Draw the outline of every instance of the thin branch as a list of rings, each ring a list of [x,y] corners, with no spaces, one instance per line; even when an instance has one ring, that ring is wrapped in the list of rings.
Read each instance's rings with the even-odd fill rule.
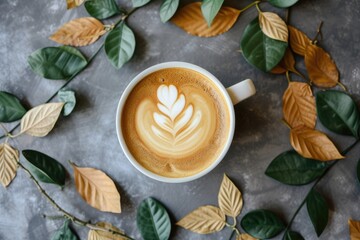
[[[323,38],[322,32],[321,30],[323,25],[323,21],[321,21],[319,26],[317,30],[317,33],[311,42],[314,44],[315,44],[318,42],[318,38],[320,35],[320,40],[324,39]]]
[[[307,198],[312,190],[314,189],[321,180],[330,170],[333,166],[337,164],[339,160],[336,160],[330,165],[328,167],[321,176],[317,179],[308,192],[306,196],[301,203],[297,209],[294,213],[291,219],[285,229],[283,238],[285,238],[285,235],[286,233],[290,228],[294,220],[299,212],[306,202]],[[340,154],[345,155],[355,147],[360,141],[358,138],[354,143],[345,149],[345,150]]]
[[[102,227],[92,224],[90,222],[82,220],[74,216],[63,209],[49,196],[32,174],[32,173],[19,162],[18,163],[19,167],[20,167],[28,174],[31,179],[35,184],[42,195],[46,197],[46,198],[53,206],[55,208],[64,215],[65,218],[67,218],[77,225],[84,226],[92,230],[102,231],[112,233],[110,234],[118,235],[126,239],[133,240],[135,240],[123,233]]]
[[[259,5],[257,4],[261,3],[261,1],[256,1],[248,5],[242,9],[240,9],[240,12],[243,12],[247,10],[255,5]]]

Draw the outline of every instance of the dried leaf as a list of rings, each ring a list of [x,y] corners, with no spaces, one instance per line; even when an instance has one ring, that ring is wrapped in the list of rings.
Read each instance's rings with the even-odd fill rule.
[[[305,58],[305,63],[308,73],[310,79],[316,86],[328,88],[333,87],[337,85],[339,80],[339,73],[336,65],[332,59],[331,59],[330,55],[321,48],[313,44],[311,44],[306,47]]]
[[[359,221],[355,221],[351,219],[349,219],[348,222],[350,234],[350,240],[360,240],[360,223]]]
[[[306,48],[311,42],[311,41],[307,36],[306,34],[292,26],[288,26],[288,29],[290,34],[289,38],[291,47],[294,52],[304,57]]]
[[[202,234],[206,234],[220,231],[224,228],[225,224],[225,214],[219,208],[209,205],[205,205],[207,206],[202,206],[198,208],[184,217],[176,224],[190,231]]]
[[[118,240],[129,239],[127,238],[122,236],[118,234],[114,234],[110,232],[108,232],[97,230],[90,230],[88,234],[88,240]],[[105,222],[100,222],[96,224],[98,226],[104,228],[124,234],[125,233],[121,230],[115,227],[109,223]]]
[[[315,99],[313,95],[310,87],[308,84],[299,82],[291,82],[288,87],[283,96],[283,113],[285,121],[293,128],[304,125],[309,128],[314,129],[316,124],[316,114]]]
[[[79,6],[86,0],[66,0],[67,4],[67,9],[71,9]]]
[[[89,45],[93,43],[101,36],[106,33],[105,27],[100,21],[95,18],[91,17],[86,17],[82,18],[78,18],[70,21],[71,22],[66,23],[55,32],[50,38],[52,40],[58,43],[66,45],[77,46],[84,46]]]
[[[295,68],[295,60],[293,54],[289,48],[287,48],[284,56],[280,63],[277,66],[271,70],[271,73],[278,74],[283,74],[287,72],[288,71],[297,73],[297,71]]]
[[[17,164],[19,161],[19,154],[17,150],[13,148],[8,144],[7,143],[4,143],[0,144],[0,180],[1,184],[5,187],[7,187],[14,178],[15,178],[17,169]]]
[[[257,240],[257,239],[253,237],[248,234],[241,234],[237,236],[236,240]]]
[[[200,2],[194,2],[196,3],[191,3],[178,10],[177,12],[171,20],[174,24],[186,31],[189,34],[201,37],[210,37],[222,34],[226,32],[233,26],[237,19],[240,14],[239,10],[229,7],[222,7],[214,19],[212,23],[211,27],[209,27],[201,12]]]
[[[270,12],[260,12],[259,15],[259,23],[262,30],[264,34],[273,39],[278,40],[285,42],[288,42],[288,29],[286,24],[277,14]]]
[[[103,211],[117,213],[121,213],[120,199],[120,195],[114,183],[106,174],[99,170],[92,168],[82,168],[75,166],[77,165],[72,164],[74,171],[74,175],[76,188],[82,197],[88,204],[97,209]]]
[[[21,120],[21,133],[26,133],[33,136],[40,137],[46,136],[53,128],[59,116],[64,105],[64,103],[46,103],[48,104],[43,104],[36,107],[30,110],[25,114]]]
[[[297,152],[301,155],[306,158],[310,158],[323,161],[326,161],[338,159],[343,159],[344,157],[339,152],[335,146],[329,138],[323,133],[316,130],[312,129],[302,126],[291,129],[290,140],[291,144]]]
[[[240,213],[243,205],[243,201],[241,192],[239,190],[229,178],[224,174],[224,176],[221,185],[218,197],[218,201],[220,209],[227,215],[236,218]]]

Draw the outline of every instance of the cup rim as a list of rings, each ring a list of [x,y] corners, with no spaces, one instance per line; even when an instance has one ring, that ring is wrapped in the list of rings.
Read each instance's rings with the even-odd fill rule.
[[[191,63],[176,61],[172,61],[170,62],[165,62],[157,64],[145,69],[134,77],[127,86],[121,95],[120,99],[117,106],[116,117],[116,129],[118,140],[125,155],[131,164],[139,171],[146,176],[159,181],[167,183],[182,183],[195,180],[205,175],[211,171],[222,161],[229,149],[233,139],[235,127],[235,116],[233,104],[229,95],[226,89],[220,81],[211,73],[203,68]],[[152,73],[167,68],[184,68],[196,71],[204,75],[212,81],[218,88],[221,92],[229,110],[230,118],[230,127],[228,136],[226,142],[223,146],[220,154],[216,160],[206,168],[195,174],[190,176],[175,178],[167,177],[159,175],[150,171],[141,165],[129,151],[122,133],[121,124],[121,120],[122,110],[129,95],[133,89],[143,78]]]

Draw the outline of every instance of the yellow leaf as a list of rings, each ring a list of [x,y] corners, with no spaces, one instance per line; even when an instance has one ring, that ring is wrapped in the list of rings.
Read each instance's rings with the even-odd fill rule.
[[[314,129],[316,124],[316,113],[315,98],[314,98],[310,87],[308,84],[299,82],[290,82],[288,87],[283,96],[283,113],[285,121],[293,128],[301,126],[305,126],[309,128]]]
[[[270,38],[285,42],[288,42],[288,29],[286,24],[277,14],[270,12],[260,12],[259,15],[259,23],[263,33]]]
[[[222,34],[226,32],[233,26],[237,19],[240,14],[239,10],[229,7],[221,7],[221,8],[216,16],[213,21],[211,27],[209,27],[201,12],[201,2],[194,2],[196,3],[191,3],[178,10],[177,12],[171,20],[174,24],[186,31],[189,34],[201,37],[210,37]]]
[[[75,19],[65,24],[56,31],[50,38],[52,40],[58,43],[66,45],[77,46],[85,46],[93,43],[101,36],[106,33],[104,25],[98,20],[92,17],[86,17],[82,18]]]
[[[305,54],[306,47],[311,43],[311,41],[307,36],[306,34],[292,26],[288,26],[288,28],[290,35],[289,40],[290,38],[290,45],[293,51],[298,54],[302,56],[306,55]]]
[[[295,128],[291,129],[290,140],[291,144],[297,152],[301,155],[306,158],[310,158],[323,161],[327,161],[345,158],[339,152],[335,146],[329,138],[323,133],[316,130],[312,129],[302,126]]]
[[[288,71],[294,72],[297,73],[297,71],[295,68],[295,60],[293,55],[289,48],[288,47],[283,58],[279,64],[273,69],[272,68],[271,73],[278,74],[282,74],[287,72]]]
[[[71,9],[79,6],[86,0],[66,0],[67,4],[67,9]]]
[[[53,128],[60,114],[63,107],[64,103],[46,103],[48,104],[43,104],[36,107],[30,110],[22,117],[21,122],[21,133],[26,133],[33,136],[40,137],[46,136]]]
[[[348,222],[350,234],[350,240],[360,240],[360,222],[358,221],[356,221],[349,219]]]
[[[238,235],[236,240],[259,240],[255,238],[254,238],[248,234],[241,234],[239,235]]]
[[[121,235],[109,232],[107,232],[99,230],[90,230],[88,234],[88,240],[118,240],[129,239],[121,236]],[[105,222],[100,222],[96,224],[97,226],[111,230],[119,233],[123,234],[125,233],[121,230],[115,227],[109,223]]]
[[[72,164],[74,171],[74,175],[76,188],[82,197],[88,204],[97,209],[103,211],[117,213],[121,213],[120,196],[114,183],[106,174],[99,170],[92,168],[81,168],[76,166]]]
[[[7,187],[14,178],[15,178],[18,165],[17,166],[19,159],[19,155],[18,151],[13,148],[8,144],[7,143],[4,143],[0,144],[0,180],[1,184],[5,187]]]
[[[202,234],[206,234],[220,231],[224,228],[225,224],[225,214],[218,208],[214,206],[206,205],[208,206],[202,206],[198,208],[192,212],[187,215],[176,224],[190,231]]]
[[[316,86],[329,88],[337,85],[339,80],[339,73],[336,65],[332,59],[331,59],[330,55],[321,48],[313,44],[311,44],[306,47],[305,58],[305,65],[307,69],[308,73],[310,79]]]
[[[218,197],[218,201],[220,209],[227,215],[235,218],[239,215],[243,206],[243,201],[241,192],[239,190],[229,178],[224,174],[224,176],[221,185]]]

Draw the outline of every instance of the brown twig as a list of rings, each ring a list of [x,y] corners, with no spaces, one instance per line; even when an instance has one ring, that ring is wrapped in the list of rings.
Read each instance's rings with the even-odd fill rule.
[[[321,21],[319,26],[317,30],[317,32],[315,36],[311,42],[312,44],[316,44],[318,42],[318,38],[320,35],[320,40],[324,39],[323,38],[322,32],[321,30],[323,25],[323,21]]]
[[[35,184],[42,195],[46,197],[46,198],[53,206],[55,208],[60,212],[62,213],[64,218],[66,218],[70,220],[75,224],[86,227],[92,230],[107,232],[112,233],[110,234],[118,235],[126,239],[132,240],[134,239],[130,237],[123,233],[106,228],[102,227],[92,224],[88,221],[85,221],[78,218],[69,213],[59,206],[46,192],[35,178],[30,171],[19,162],[18,164],[20,168],[21,168],[28,174],[30,178]]]

